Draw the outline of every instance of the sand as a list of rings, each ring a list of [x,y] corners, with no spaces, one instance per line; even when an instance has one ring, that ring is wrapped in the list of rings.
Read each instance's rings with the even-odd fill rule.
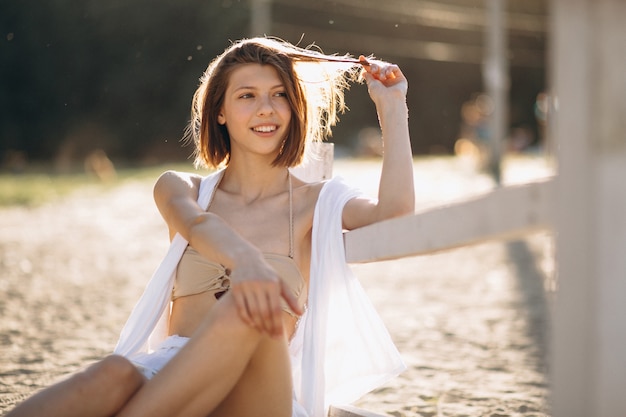
[[[361,399],[356,406],[395,416],[456,416],[525,417],[549,415],[549,399],[547,347],[551,280],[553,275],[553,239],[549,233],[538,233],[519,241],[487,243],[426,256],[353,266],[388,327],[408,367],[407,372]],[[137,298],[167,248],[167,231],[152,202],[152,181],[136,181],[108,190],[85,188],[64,199],[36,208],[9,208],[0,210],[0,416],[32,393],[112,352],[119,332]],[[477,173],[469,162],[453,158],[433,158],[416,161],[417,202],[419,210],[486,191],[493,185],[487,176]],[[334,171],[371,194],[377,178],[376,162],[337,160]],[[550,174],[549,166],[541,158],[518,158],[505,165],[505,181],[520,182]]]

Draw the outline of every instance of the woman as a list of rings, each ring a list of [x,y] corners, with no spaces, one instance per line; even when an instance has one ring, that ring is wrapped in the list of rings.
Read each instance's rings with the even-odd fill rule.
[[[397,65],[329,56],[272,39],[258,38],[236,42],[210,64],[195,95],[189,134],[196,144],[196,163],[219,170],[207,177],[173,172],[162,174],[154,188],[155,201],[170,230],[172,246],[125,326],[114,354],[70,379],[39,393],[8,414],[12,417],[41,415],[78,416],[324,416],[330,403],[351,401],[402,370],[403,365],[383,325],[345,264],[342,232],[414,211],[413,175],[406,102],[407,81]],[[362,74],[377,110],[385,143],[378,200],[366,199],[337,180],[306,183],[288,170],[302,162],[310,142],[327,136],[339,110],[343,110],[343,89]]]

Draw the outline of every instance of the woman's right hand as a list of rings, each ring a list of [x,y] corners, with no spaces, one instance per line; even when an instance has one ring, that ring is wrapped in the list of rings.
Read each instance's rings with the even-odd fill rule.
[[[281,337],[283,333],[283,327],[281,297],[285,300],[291,309],[298,315],[302,314],[302,309],[298,304],[297,300],[285,284],[278,276],[274,270],[263,258],[260,253],[255,256],[246,256],[238,258],[237,262],[230,275],[231,281],[231,291],[237,307],[239,314],[243,321],[252,327],[273,337]]]

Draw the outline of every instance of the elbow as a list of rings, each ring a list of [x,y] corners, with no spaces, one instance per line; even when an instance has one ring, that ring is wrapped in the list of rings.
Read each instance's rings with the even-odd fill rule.
[[[412,201],[408,201],[401,203],[400,203],[395,207],[394,212],[393,212],[391,217],[400,217],[412,214],[414,214],[415,210],[415,203],[413,199]]]
[[[402,213],[399,215],[402,216],[411,215],[415,213],[415,201],[413,200],[404,205],[402,209]]]
[[[392,212],[390,217],[399,217],[414,214],[415,212],[415,194],[411,189],[396,198],[394,203],[391,207]]]
[[[202,236],[203,230],[211,220],[209,213],[201,213],[190,220],[185,226],[181,232],[181,235],[189,242],[193,245],[195,243],[199,236]]]
[[[387,208],[382,212],[378,219],[378,221],[388,220],[394,218],[401,217],[409,215],[414,214],[415,210],[415,204],[414,200],[402,202],[398,202]]]

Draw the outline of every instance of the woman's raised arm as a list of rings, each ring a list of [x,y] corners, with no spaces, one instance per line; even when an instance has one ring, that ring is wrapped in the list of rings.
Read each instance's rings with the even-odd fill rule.
[[[406,95],[408,87],[408,82],[398,66],[382,62],[371,61],[371,65],[364,67],[364,74],[370,96],[376,106],[383,139],[383,156],[382,169],[377,200],[358,198],[352,200],[347,203],[343,212],[343,224],[346,229],[352,229],[390,218],[413,213],[415,208],[415,195],[413,179],[413,163],[408,124],[408,109],[406,103]]]

